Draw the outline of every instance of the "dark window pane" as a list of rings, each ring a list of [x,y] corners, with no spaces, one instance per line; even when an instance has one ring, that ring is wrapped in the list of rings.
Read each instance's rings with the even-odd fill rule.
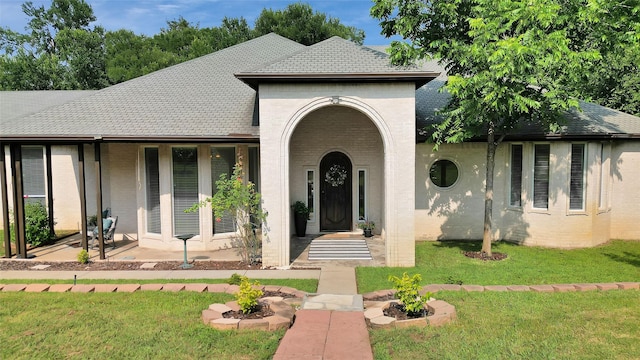
[[[158,148],[145,148],[145,164],[146,186],[146,203],[147,225],[147,232],[152,233],[161,233],[160,200],[159,177],[159,173]]]
[[[580,210],[584,208],[584,151],[585,147],[584,144],[572,144],[571,155],[571,166],[570,189],[569,193],[570,195],[570,209],[575,210]]]
[[[534,187],[533,192],[534,208],[548,208],[549,190],[549,169],[550,149],[550,145],[546,144],[535,145],[534,166]]]
[[[521,200],[522,192],[522,145],[512,145],[511,150],[511,178],[510,201],[510,206],[521,206],[522,204]]]
[[[458,177],[458,169],[456,165],[452,162],[448,160],[437,160],[431,167],[429,172],[429,176],[431,180],[436,186],[445,188],[453,185],[457,181]]]
[[[198,202],[198,173],[197,150],[196,148],[181,147],[172,149],[173,171],[173,199],[174,235],[185,234],[199,234],[199,211],[187,213],[184,211]]]
[[[229,178],[233,174],[233,170],[236,160],[235,147],[215,147],[211,149],[211,164],[212,188],[212,195],[218,191],[215,182],[219,180],[221,175],[225,175],[225,178]],[[229,214],[221,214],[218,216],[214,216],[213,234],[221,233],[234,232],[235,230],[235,225],[232,216]]]

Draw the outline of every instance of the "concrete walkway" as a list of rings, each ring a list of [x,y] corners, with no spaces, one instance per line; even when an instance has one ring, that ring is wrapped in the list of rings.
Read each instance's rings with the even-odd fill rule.
[[[281,341],[274,357],[275,360],[312,359],[373,359],[368,330],[365,322],[362,295],[357,294],[357,287],[355,273],[355,269],[351,267],[323,267],[320,275],[318,287],[318,294],[310,294],[306,296],[302,304],[302,309],[296,312],[294,325],[289,329]]]

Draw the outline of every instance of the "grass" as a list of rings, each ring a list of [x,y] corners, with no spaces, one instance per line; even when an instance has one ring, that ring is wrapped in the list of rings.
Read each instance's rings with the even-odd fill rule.
[[[449,242],[417,242],[416,247],[416,266],[412,268],[360,267],[356,269],[359,292],[364,293],[376,290],[392,288],[387,279],[389,275],[401,276],[403,272],[422,274],[424,284],[457,283],[480,285],[522,285],[640,281],[640,241],[613,241],[605,245],[586,249],[562,250],[522,246],[502,242],[493,245],[493,251],[508,254],[508,258],[501,261],[482,261],[468,258],[462,255],[461,251],[479,251],[482,244],[478,242],[447,241]]]
[[[190,359],[201,358],[224,359],[268,359],[272,357],[284,332],[245,331],[239,332],[218,331],[203,324],[200,318],[201,311],[212,303],[229,301],[233,296],[225,294],[181,292],[177,293],[149,292],[121,293],[0,293],[0,321],[2,328],[0,335],[0,359],[113,359]]]
[[[154,284],[177,283],[197,283],[212,284],[227,283],[227,279],[157,279],[153,280],[117,279],[78,279],[77,284]],[[291,287],[305,292],[312,293],[316,292],[318,281],[317,279],[250,279],[257,280],[264,285],[274,285]],[[51,284],[73,284],[73,279],[0,279],[0,283],[7,284],[32,284],[36,283]]]
[[[376,330],[370,332],[375,359],[639,359],[640,353],[640,291],[636,290],[619,291],[567,293],[499,292],[472,293],[464,292],[439,292],[438,297],[456,306],[458,318],[455,322],[439,328],[411,328],[388,330]]]

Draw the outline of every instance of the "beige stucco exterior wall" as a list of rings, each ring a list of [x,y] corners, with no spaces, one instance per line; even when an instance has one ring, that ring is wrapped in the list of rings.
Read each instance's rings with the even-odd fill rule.
[[[612,206],[611,215],[611,239],[627,239],[640,240],[640,143],[637,141],[626,141],[614,143],[612,150],[612,165],[613,169],[611,178],[612,182],[611,202]]]
[[[612,197],[617,191],[611,191],[611,174],[615,174],[615,163],[609,173],[609,145],[604,144],[604,161],[601,161],[601,142],[586,143],[585,208],[581,210],[569,210],[570,153],[571,142],[550,142],[550,164],[549,205],[547,209],[537,209],[533,207],[532,191],[533,185],[533,153],[535,143],[523,142],[522,207],[509,206],[510,172],[510,143],[502,143],[497,151],[494,181],[493,226],[493,237],[497,240],[506,240],[531,245],[566,248],[586,247],[600,244],[610,240],[611,201],[615,201],[616,207],[628,200]],[[441,146],[439,152],[434,152],[430,144],[417,144],[416,151],[416,239],[427,240],[482,239],[483,228],[486,143],[466,143]],[[428,176],[429,167],[438,159],[449,159],[457,165],[460,173],[458,181],[451,188],[441,189],[432,184]],[[601,163],[606,174],[601,175]],[[604,190],[600,199],[601,185]]]
[[[415,144],[415,89],[412,83],[387,84],[262,84],[259,90],[260,101],[261,187],[265,208],[269,213],[267,234],[263,242],[263,266],[287,266],[290,260],[290,246],[291,222],[290,205],[293,201],[290,179],[291,163],[291,139],[297,127],[308,115],[321,108],[338,105],[352,108],[366,115],[378,129],[384,148],[384,182],[382,194],[384,207],[381,232],[386,242],[386,261],[389,266],[411,266],[415,263],[414,234],[414,170],[409,164],[414,164]],[[316,136],[315,141],[327,140]]]
[[[319,197],[320,185],[324,178],[319,172],[320,162],[327,153],[334,151],[344,152],[351,159],[352,167],[352,230],[357,230],[358,212],[358,170],[365,170],[367,178],[366,187],[366,216],[377,224],[377,234],[384,226],[382,219],[382,198],[384,179],[384,153],[382,140],[376,127],[364,114],[352,108],[341,106],[331,106],[322,108],[309,114],[296,128],[291,140],[290,155],[290,168],[291,202],[298,200],[306,202],[307,190],[307,170],[313,170],[315,175],[314,181],[316,194],[314,208],[314,214],[308,222],[307,227],[307,233],[315,234],[320,232],[319,209],[320,201]]]

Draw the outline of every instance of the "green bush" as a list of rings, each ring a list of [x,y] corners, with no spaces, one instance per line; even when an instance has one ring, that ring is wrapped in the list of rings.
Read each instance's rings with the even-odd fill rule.
[[[35,247],[36,246],[45,245],[53,243],[55,239],[55,235],[49,226],[49,219],[46,207],[40,203],[25,203],[25,234],[27,243]]]
[[[425,304],[431,296],[431,293],[426,293],[423,297],[418,293],[421,289],[420,283],[422,279],[420,274],[416,274],[411,277],[404,271],[402,278],[389,275],[388,280],[394,283],[394,288],[396,291],[395,297],[402,302],[407,313],[415,315],[423,313]]]
[[[247,280],[248,278],[237,273],[235,273],[231,275],[231,276],[227,281],[228,284],[233,285],[240,285],[243,280]]]
[[[245,314],[252,312],[258,304],[258,299],[264,294],[263,291],[258,288],[254,288],[254,286],[259,288],[260,284],[257,280],[252,284],[248,278],[244,277],[241,281],[239,286],[239,290],[236,294],[236,300],[242,312]]]
[[[78,254],[77,257],[77,261],[82,264],[87,264],[89,261],[89,254],[86,250],[82,249]]]

